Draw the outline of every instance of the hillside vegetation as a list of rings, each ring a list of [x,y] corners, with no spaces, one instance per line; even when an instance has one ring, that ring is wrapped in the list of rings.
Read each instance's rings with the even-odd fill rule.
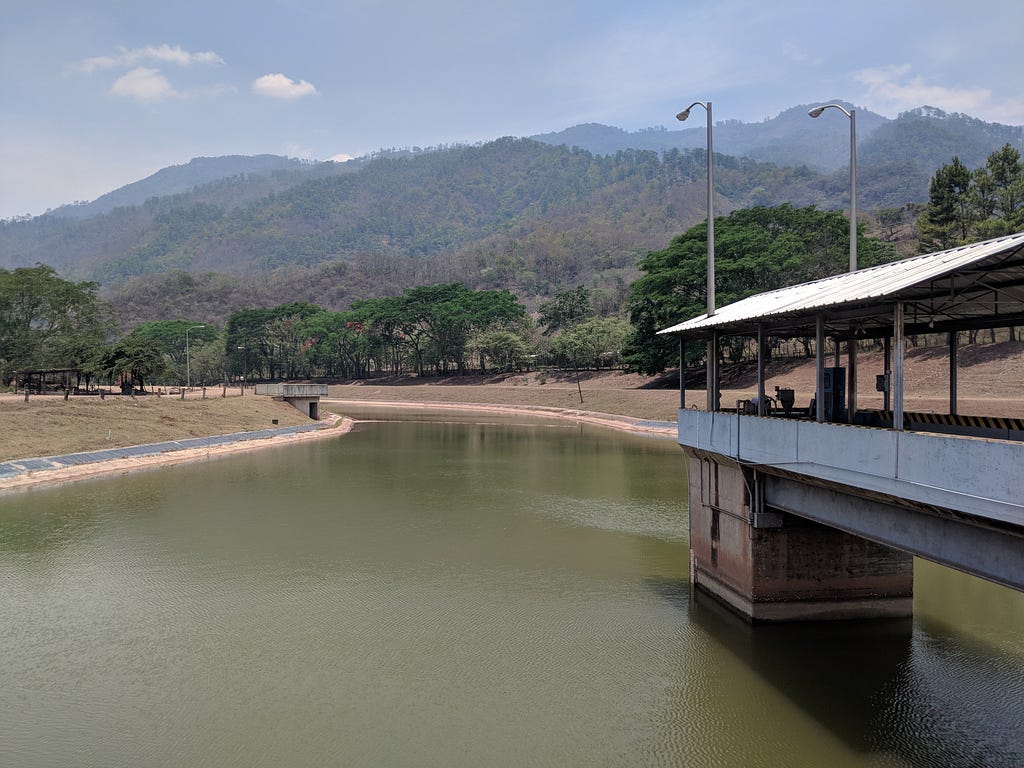
[[[383,152],[348,163],[305,164],[272,156],[197,159],[106,195],[90,204],[65,207],[47,216],[0,223],[0,269],[47,264],[69,279],[98,281],[124,329],[151,320],[188,316],[204,322],[223,322],[233,310],[303,300],[331,310],[347,309],[356,299],[396,295],[417,285],[459,282],[474,290],[510,289],[532,310],[563,288],[585,284],[612,307],[623,308],[640,259],[704,219],[706,159],[702,127],[630,133],[604,126],[584,126],[538,140],[506,138],[479,145]],[[715,189],[718,215],[748,207],[786,204],[842,210],[848,203],[848,121],[809,120],[805,107],[796,107],[760,124],[728,122],[716,126]],[[890,121],[866,110],[859,110],[858,204],[863,218],[885,209],[884,223],[874,230],[893,242],[915,239],[914,223],[935,169],[956,154],[971,168],[1003,144],[1024,148],[1023,131],[924,108]]]

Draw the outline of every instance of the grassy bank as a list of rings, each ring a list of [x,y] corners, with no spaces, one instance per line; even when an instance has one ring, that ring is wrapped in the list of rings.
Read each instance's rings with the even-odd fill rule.
[[[108,397],[102,401],[96,397],[63,399],[59,396],[33,396],[26,404],[20,397],[6,396],[0,401],[0,422],[3,438],[0,442],[0,461],[37,456],[53,455],[268,428],[273,426],[272,420],[277,419],[280,426],[292,426],[310,423],[309,419],[292,406],[263,397],[235,395],[224,398],[219,397],[180,399],[176,397]]]

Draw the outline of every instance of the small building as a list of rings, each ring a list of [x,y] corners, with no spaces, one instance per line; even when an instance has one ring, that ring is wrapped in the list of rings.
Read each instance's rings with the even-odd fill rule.
[[[78,368],[52,368],[35,370],[15,371],[13,383],[16,393],[20,387],[26,392],[39,395],[57,393],[66,394],[70,393],[79,394],[82,375]],[[87,382],[86,391],[88,388],[88,377]]]

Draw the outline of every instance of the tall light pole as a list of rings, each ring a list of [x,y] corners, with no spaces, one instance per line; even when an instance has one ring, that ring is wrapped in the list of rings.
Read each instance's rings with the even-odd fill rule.
[[[850,119],[850,221],[849,272],[855,272],[857,268],[857,219],[856,196],[856,122],[854,109],[848,110],[839,104],[832,103],[813,107],[808,113],[811,118],[817,118],[828,108],[838,109]],[[848,411],[848,421],[854,424],[857,408],[857,372],[856,357],[857,345],[856,338],[851,336],[847,343],[849,375],[847,383]],[[820,403],[823,395],[819,388],[817,395]],[[836,343],[837,367],[839,351],[837,338]]]
[[[680,121],[686,121],[692,108],[699,105],[705,108],[707,116],[707,317],[715,315],[715,274],[714,251],[713,174],[713,150],[712,129],[713,125],[712,102],[696,101],[675,116]],[[707,353],[707,411],[717,410],[718,402],[718,369],[717,332],[713,339],[708,342]],[[683,361],[680,360],[680,376],[683,375]]]
[[[205,328],[205,325],[195,325],[186,329],[186,355],[187,377],[187,388],[191,390],[190,367],[189,335],[191,330],[202,328]],[[204,398],[205,396],[205,389],[204,391]]]
[[[856,197],[856,129],[855,110],[849,110],[838,104],[833,103],[815,107],[807,112],[811,118],[818,118],[827,108],[835,108],[844,113],[850,119],[850,255],[849,272],[857,271],[857,220]]]
[[[676,116],[679,121],[685,121],[689,117],[690,111],[694,106],[701,106],[706,109],[707,117],[707,259],[708,263],[707,276],[707,315],[712,316],[715,312],[714,230],[713,195],[713,155],[712,132],[713,121],[712,114],[712,103],[696,101]]]

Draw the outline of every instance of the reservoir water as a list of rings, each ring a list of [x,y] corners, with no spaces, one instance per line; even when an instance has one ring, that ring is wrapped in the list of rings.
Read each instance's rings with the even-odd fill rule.
[[[1024,595],[926,563],[916,563],[914,620],[753,628],[689,589],[684,463],[678,447],[667,441],[541,419],[517,423],[483,415],[413,414],[368,409],[353,433],[329,440],[0,497],[0,766],[561,766],[1024,766]]]

